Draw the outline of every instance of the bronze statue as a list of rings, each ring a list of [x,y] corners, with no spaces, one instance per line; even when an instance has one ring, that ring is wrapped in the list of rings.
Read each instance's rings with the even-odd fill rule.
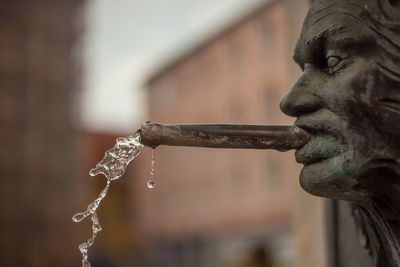
[[[354,215],[360,229],[365,238],[362,245],[368,249],[371,260],[371,266],[400,266],[400,67],[400,0],[313,0],[295,50],[294,59],[304,72],[281,104],[281,110],[286,114],[298,118],[294,124],[313,135],[308,143],[296,151],[296,160],[304,165],[300,175],[301,186],[308,192],[314,195],[353,202],[355,208]]]

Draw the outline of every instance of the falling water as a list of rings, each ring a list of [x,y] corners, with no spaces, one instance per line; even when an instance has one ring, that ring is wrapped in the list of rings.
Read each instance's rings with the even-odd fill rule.
[[[143,147],[143,146],[140,142],[140,134],[138,133],[127,137],[121,137],[117,138],[115,146],[106,152],[104,158],[88,173],[92,176],[102,173],[108,179],[105,187],[94,201],[88,205],[86,211],[77,213],[71,218],[75,222],[79,222],[90,216],[92,221],[92,236],[85,242],[79,245],[79,249],[82,255],[82,267],[90,267],[91,265],[88,259],[88,248],[92,246],[97,235],[102,229],[98,219],[96,211],[100,204],[107,194],[111,183],[111,181],[118,179],[123,175],[130,161],[131,161],[138,156]],[[154,170],[154,155],[152,158],[152,173]]]
[[[150,189],[152,189],[156,187],[156,183],[152,178],[154,177],[155,171],[155,163],[154,150],[153,148],[152,153],[151,167],[150,176],[151,174],[151,179],[147,181],[147,187]]]

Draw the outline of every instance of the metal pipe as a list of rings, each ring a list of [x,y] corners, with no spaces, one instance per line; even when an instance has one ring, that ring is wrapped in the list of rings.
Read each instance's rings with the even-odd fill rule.
[[[218,148],[257,149],[274,149],[280,151],[286,151],[299,148],[303,145],[310,139],[310,135],[303,130],[295,126],[278,126],[256,125],[217,124],[199,124],[177,125],[163,124],[147,122],[139,130],[142,144],[154,148],[160,145]]]

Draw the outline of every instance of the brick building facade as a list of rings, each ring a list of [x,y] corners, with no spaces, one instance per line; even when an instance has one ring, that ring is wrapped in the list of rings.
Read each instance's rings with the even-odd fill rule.
[[[65,1],[2,1],[0,11],[0,180],[1,184],[0,189],[0,266],[23,266],[30,267],[61,266],[78,266],[80,260],[76,235],[77,229],[70,219],[79,204],[82,190],[79,180],[79,137],[75,128],[73,116],[77,114],[75,100],[80,80],[80,70],[76,60],[80,50],[82,0]]]

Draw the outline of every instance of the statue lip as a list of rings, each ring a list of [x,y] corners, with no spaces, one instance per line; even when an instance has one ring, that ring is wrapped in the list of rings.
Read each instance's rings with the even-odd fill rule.
[[[324,127],[328,122],[324,121],[324,122],[309,120],[301,120],[299,119],[294,125],[304,130],[310,134],[312,136],[314,136],[323,133],[323,134],[327,134],[335,136],[339,136],[340,134],[336,131],[332,129],[334,127]]]
[[[337,116],[331,116],[335,114],[323,110],[310,114],[304,115],[298,118],[294,125],[308,132],[311,136],[310,140],[305,144],[295,151],[295,156],[296,162],[306,165],[313,164],[338,155],[343,151],[344,139],[340,131],[341,126],[335,126],[340,124]]]
[[[338,142],[337,138],[331,135],[323,134],[318,135],[314,136],[303,146],[295,152],[295,157],[297,162],[306,165],[312,164],[338,155],[343,151],[342,145]]]
[[[343,124],[341,119],[337,115],[330,111],[326,109],[320,109],[320,110],[307,114],[298,117],[294,124],[296,126],[304,130],[309,133],[312,137],[320,134],[329,135],[333,136],[340,140],[344,140],[345,139],[342,133],[342,126]]]
[[[295,155],[296,162],[302,164],[306,166],[306,165],[310,165],[324,160],[328,158],[321,157],[315,154],[312,154],[307,156],[300,154],[296,152]],[[300,151],[299,149],[298,151]]]

